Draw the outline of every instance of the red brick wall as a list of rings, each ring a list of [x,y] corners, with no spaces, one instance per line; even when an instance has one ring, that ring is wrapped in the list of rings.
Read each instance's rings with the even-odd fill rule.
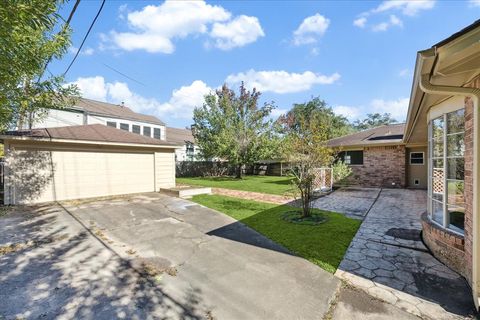
[[[465,263],[466,254],[464,250],[465,244],[464,237],[463,237],[441,227],[432,222],[425,212],[422,216],[422,236],[424,241],[435,257],[448,266],[467,278],[469,277],[471,273]]]
[[[464,232],[465,240],[465,256],[467,280],[471,283],[472,271],[472,257],[473,235],[473,221],[472,223],[473,215],[473,141],[474,137],[473,100],[468,97],[465,100],[465,192],[465,199],[466,203],[465,208],[465,228]],[[468,87],[480,88],[480,78],[471,83]]]
[[[384,147],[364,147],[364,165],[359,165],[351,166],[353,173],[347,180],[348,183],[352,185],[358,185],[368,187],[405,187],[405,164],[406,166],[405,150],[405,146],[388,146]]]

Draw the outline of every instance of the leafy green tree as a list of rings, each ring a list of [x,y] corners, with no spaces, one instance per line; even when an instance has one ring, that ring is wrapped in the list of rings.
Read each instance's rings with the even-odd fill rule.
[[[303,125],[302,123],[303,119],[310,119],[316,122],[311,124],[322,127],[326,135],[326,140],[345,135],[352,132],[352,128],[348,120],[344,117],[333,112],[332,108],[327,105],[325,101],[317,97],[305,103],[294,104],[292,109],[286,114],[280,117],[278,121],[286,132],[293,132],[301,130]]]
[[[384,125],[388,125],[390,124],[397,123],[398,121],[392,118],[390,113],[386,113],[382,114],[378,113],[375,113],[371,114],[367,114],[366,118],[362,120],[357,120],[353,122],[353,126],[356,130],[360,131],[361,130],[365,130],[377,127]]]
[[[240,86],[239,95],[225,85],[219,90],[205,96],[204,106],[195,108],[194,115],[193,135],[201,150],[202,157],[207,159],[216,158],[225,159],[236,166],[236,177],[241,179],[243,165],[252,164],[258,160],[275,157],[279,140],[275,130],[275,125],[269,117],[274,106],[270,103],[265,103],[262,107],[258,106],[260,93],[255,90],[248,91],[242,82]]]
[[[31,0],[27,1],[11,0],[4,0],[0,6],[0,132],[17,126],[22,128],[34,118],[39,119],[47,108],[59,108],[73,104],[78,92],[75,86],[65,86],[63,76],[53,75],[46,69],[47,63],[52,59],[59,59],[66,53],[70,43],[70,29],[64,24],[58,31],[57,24],[61,18],[57,12],[63,1]]]
[[[302,211],[301,218],[307,218],[311,216],[311,203],[313,196],[314,181],[316,177],[316,168],[328,166],[333,162],[333,152],[326,144],[330,134],[328,124],[322,120],[323,115],[318,112],[310,115],[301,113],[297,115],[295,127],[286,132],[285,142],[288,159],[292,164],[292,169],[291,171],[293,178],[292,182],[294,186],[295,195],[299,195],[302,207]]]

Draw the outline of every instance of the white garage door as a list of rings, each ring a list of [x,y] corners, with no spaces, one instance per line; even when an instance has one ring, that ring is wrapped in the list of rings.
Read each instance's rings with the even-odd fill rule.
[[[18,172],[23,173],[16,180],[15,203],[28,202],[40,202],[106,196],[123,194],[154,191],[154,153],[132,153],[69,151],[23,151],[23,156],[17,154],[17,162],[23,157],[36,159],[35,164],[36,168],[30,174],[24,171],[31,169],[19,168]],[[29,176],[40,181],[27,181]],[[53,165],[54,170],[50,170]]]

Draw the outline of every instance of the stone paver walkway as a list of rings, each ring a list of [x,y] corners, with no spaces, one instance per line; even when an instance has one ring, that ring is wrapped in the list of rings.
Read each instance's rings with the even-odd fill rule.
[[[295,199],[291,197],[278,195],[268,194],[253,192],[236,190],[220,188],[212,188],[212,193],[216,194],[244,199],[264,202],[276,204],[287,204],[291,202],[295,201]]]
[[[418,316],[429,319],[461,319],[474,317],[473,302],[471,298],[471,291],[464,278],[441,263],[430,254],[420,238],[421,227],[420,216],[426,209],[426,192],[421,190],[391,189],[383,189],[378,198],[363,222],[338,269],[336,275],[357,287],[361,288],[374,297],[381,299]]]
[[[358,188],[351,187],[347,188],[342,188],[337,190],[332,193],[319,198],[313,201],[313,207],[328,211],[342,213],[349,217],[357,219],[363,219],[377,198],[380,192],[380,188]]]

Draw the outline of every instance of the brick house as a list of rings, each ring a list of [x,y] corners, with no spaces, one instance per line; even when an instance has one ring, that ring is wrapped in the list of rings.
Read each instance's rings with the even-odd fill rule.
[[[475,305],[479,308],[480,280],[480,115],[479,109],[480,93],[480,19],[472,24],[430,48],[417,53],[416,63],[406,123],[392,126],[384,126],[329,141],[330,145],[338,149],[340,156],[353,167],[352,183],[374,186],[393,186],[426,188],[428,193],[427,211],[422,215],[423,239],[436,257],[464,276],[471,286]]]

